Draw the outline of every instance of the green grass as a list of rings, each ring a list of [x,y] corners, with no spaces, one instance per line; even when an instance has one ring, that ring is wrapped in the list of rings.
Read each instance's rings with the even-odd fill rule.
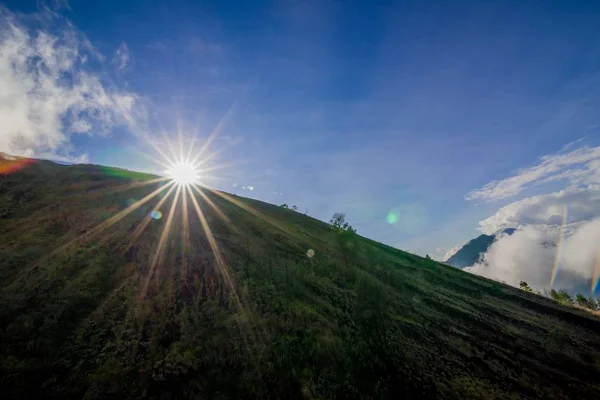
[[[151,221],[135,243],[131,243],[132,234],[159,198],[153,200],[103,232],[61,248],[125,208],[129,199],[138,200],[157,188],[157,183],[120,191],[114,189],[155,177],[90,166],[63,166],[40,161],[16,173],[0,177],[0,339],[0,395],[4,398],[166,399],[187,398],[301,398],[324,399],[365,398],[438,398],[523,399],[600,398],[600,320],[586,312],[557,304],[548,299],[495,282],[353,235],[339,235],[319,220],[266,203],[234,196],[236,201],[258,212],[249,212],[209,191],[207,195],[232,222],[223,222],[202,197],[197,197],[215,236],[231,279],[219,269],[207,238],[189,201],[190,251],[182,247],[183,208],[180,202],[161,258],[152,272],[152,263],[171,203],[168,199],[161,209],[164,218]],[[312,259],[305,256],[308,249],[316,251]]]

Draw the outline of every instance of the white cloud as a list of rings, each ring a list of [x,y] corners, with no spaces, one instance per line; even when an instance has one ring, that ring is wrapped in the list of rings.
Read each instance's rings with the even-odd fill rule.
[[[134,94],[112,91],[105,86],[98,75],[93,73],[89,67],[90,59],[101,61],[90,43],[66,21],[51,13],[35,20],[45,27],[33,29],[24,24],[22,18],[0,6],[0,151],[17,155],[63,159],[72,159],[71,135],[106,133],[115,125],[124,124],[133,127],[140,115],[139,100]],[[45,28],[46,24],[54,29]]]
[[[565,182],[565,189],[552,193],[525,198],[502,207],[493,215],[479,222],[480,229],[483,233],[492,234],[504,228],[519,228],[513,235],[503,235],[494,242],[483,256],[480,262],[464,270],[517,286],[522,279],[537,289],[549,289],[555,265],[559,265],[553,286],[569,289],[584,283],[589,284],[600,271],[594,272],[600,265],[600,147],[585,147],[568,151],[583,139],[579,139],[566,145],[558,154],[543,156],[539,165],[519,170],[514,176],[498,181],[490,182],[482,188],[467,194],[466,200],[498,200],[519,194],[527,188],[549,182]]]
[[[450,249],[446,247],[437,247],[433,253],[429,254],[434,260],[441,262],[445,262],[446,261],[466,244],[466,242],[458,245]],[[399,246],[397,247],[401,247],[403,246]]]
[[[535,166],[518,170],[514,176],[501,180],[490,182],[481,188],[468,193],[465,198],[469,200],[481,200],[490,201],[502,199],[516,195],[529,187],[553,181],[566,181],[569,187],[596,183],[600,182],[600,146],[596,147],[584,147],[567,153],[563,152],[542,157],[540,163]]]
[[[503,235],[494,242],[483,256],[481,262],[464,270],[504,282],[517,286],[522,279],[537,289],[549,289],[554,267],[558,259],[558,273],[553,287],[570,289],[577,285],[590,282],[594,276],[595,265],[600,265],[600,185],[589,185],[585,188],[572,188],[553,193],[522,199],[499,209],[494,215],[480,222],[480,229],[485,233],[493,233],[508,227],[520,228],[511,235]]]
[[[446,261],[460,250],[466,243],[467,242],[459,244],[458,245],[446,251],[444,255],[441,259],[443,262]]]
[[[129,65],[130,59],[130,52],[128,47],[126,43],[122,42],[117,49],[114,56],[113,61],[116,65],[118,69],[122,71]]]
[[[576,145],[576,144],[581,142],[587,139],[587,135],[583,137],[579,138],[568,143],[561,148],[560,152],[564,152]]]
[[[579,284],[588,283],[594,275],[594,269],[600,255],[598,251],[598,238],[600,238],[600,218],[580,224],[562,241],[559,240],[560,232],[543,225],[532,225],[526,226],[511,235],[505,235],[494,242],[483,257],[481,262],[464,270],[494,279],[504,281],[509,284],[517,286],[521,280],[528,282],[533,288],[544,289],[549,288],[556,260],[558,260],[558,271],[553,287],[570,289]]]
[[[588,221],[600,215],[600,190],[595,186],[588,186],[588,188],[580,189],[573,188],[549,194],[526,198],[512,203],[499,209],[493,216],[479,222],[480,229],[483,233],[492,234],[504,228],[517,228],[524,225],[536,225],[557,226],[561,225],[566,205],[567,221],[570,225]]]

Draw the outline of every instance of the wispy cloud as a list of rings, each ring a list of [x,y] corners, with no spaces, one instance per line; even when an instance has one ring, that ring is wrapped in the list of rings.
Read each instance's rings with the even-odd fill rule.
[[[128,47],[126,43],[122,42],[117,49],[113,58],[113,62],[119,70],[123,71],[129,65],[130,59],[130,52]]]
[[[570,142],[563,146],[560,152],[564,152],[575,146],[577,144],[587,139],[587,135],[583,137],[579,138]]]
[[[168,47],[167,43],[166,42],[157,40],[158,41],[153,41],[147,44],[146,47],[147,48],[153,50],[161,51],[165,51]]]
[[[189,39],[187,45],[184,47],[191,52],[209,52],[220,53],[224,50],[220,44],[210,43],[200,38],[197,37]]]
[[[492,201],[507,198],[518,194],[530,187],[553,181],[565,181],[569,187],[580,185],[593,184],[600,181],[600,146],[596,147],[585,147],[566,153],[562,152],[542,157],[540,163],[532,167],[518,170],[516,174],[510,177],[500,180],[490,182],[481,188],[470,192],[465,196],[466,200],[477,200]]]
[[[70,23],[51,13],[35,20],[42,26],[32,27],[24,23],[22,18],[0,6],[0,89],[0,151],[17,155],[63,159],[72,157],[70,139],[73,135],[82,134],[91,135],[109,132],[115,125],[135,125],[138,114],[138,98],[134,93],[111,90],[89,66],[92,61],[101,62],[102,58],[83,35],[74,29]]]

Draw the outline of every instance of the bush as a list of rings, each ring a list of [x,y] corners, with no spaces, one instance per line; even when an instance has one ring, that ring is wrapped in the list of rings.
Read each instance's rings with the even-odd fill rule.
[[[591,310],[597,310],[598,308],[598,303],[591,297],[586,298],[585,296],[579,293],[578,293],[575,300],[577,304],[581,307]]]
[[[337,212],[334,213],[329,222],[334,230],[343,232],[344,231],[352,233],[356,233],[356,230],[350,226],[346,219],[346,214]]]
[[[550,291],[550,297],[559,303],[565,305],[572,305],[573,303],[573,299],[566,290],[562,289],[558,291],[557,291],[553,289]]]
[[[530,286],[525,281],[521,281],[519,285],[521,289],[527,292],[532,292],[532,290]]]

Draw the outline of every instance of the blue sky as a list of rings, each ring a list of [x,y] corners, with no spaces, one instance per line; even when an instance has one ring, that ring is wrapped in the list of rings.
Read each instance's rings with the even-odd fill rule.
[[[363,1],[141,1],[95,2],[72,0],[62,2],[49,33],[69,27],[88,40],[102,57],[84,66],[110,91],[133,93],[142,104],[151,130],[173,136],[178,124],[188,133],[206,137],[229,110],[215,145],[221,162],[234,164],[218,173],[217,188],[271,202],[292,204],[325,221],[334,211],[344,211],[361,235],[421,254],[437,254],[477,235],[478,223],[503,206],[532,195],[563,189],[562,179],[525,188],[509,198],[465,200],[467,194],[493,181],[502,180],[539,163],[542,156],[556,154],[567,144],[583,137],[571,149],[598,146],[600,135],[600,5],[594,2],[522,1]],[[67,135],[70,155],[86,154],[90,162],[146,170],[157,167],[136,152],[145,146],[129,125],[116,122],[108,134]],[[5,1],[9,13],[22,16],[21,25],[39,29],[40,22],[27,17],[41,12],[38,1]],[[388,224],[386,217],[393,209],[400,217],[396,224]],[[252,184],[253,192],[240,188]]]

